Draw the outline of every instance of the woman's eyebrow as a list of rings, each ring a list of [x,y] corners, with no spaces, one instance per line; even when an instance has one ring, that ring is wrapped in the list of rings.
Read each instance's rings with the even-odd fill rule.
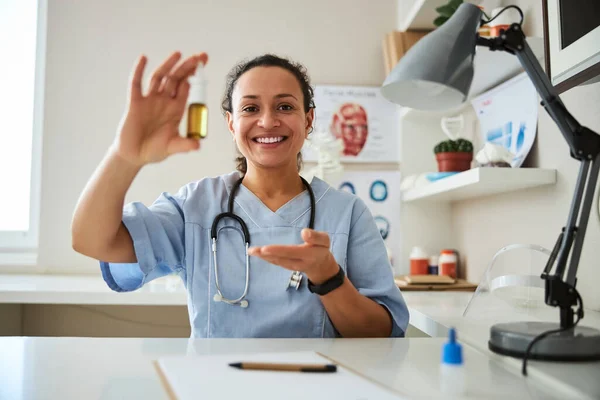
[[[281,93],[283,94],[279,94],[273,97],[278,98],[280,98],[291,97],[295,99],[296,101],[297,99],[294,95],[285,93]]]
[[[297,99],[294,95],[286,93],[282,93],[274,96],[274,98],[280,98],[291,97],[297,100]],[[255,95],[249,94],[251,95],[246,95],[242,96],[242,99],[259,99],[260,97],[259,95]]]

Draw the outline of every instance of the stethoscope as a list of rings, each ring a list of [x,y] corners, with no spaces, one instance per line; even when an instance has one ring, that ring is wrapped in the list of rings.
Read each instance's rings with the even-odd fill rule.
[[[250,241],[250,235],[247,227],[244,221],[237,215],[233,213],[234,197],[244,178],[240,178],[234,185],[231,191],[228,201],[228,211],[220,214],[214,219],[211,230],[212,247],[216,288],[217,292],[212,299],[216,302],[224,302],[231,305],[238,305],[243,308],[248,307],[248,302],[245,298],[248,292],[249,280],[249,256],[248,252]],[[241,296],[233,300],[225,297],[222,292],[219,284],[217,258],[217,225],[222,218],[231,218],[237,221],[242,228],[245,244],[245,256],[246,260],[245,283],[244,291]],[[302,176],[301,179],[309,194],[311,211],[310,216],[309,228],[314,230],[315,206],[315,201],[314,194],[310,185]],[[285,290],[294,287],[297,291],[300,286],[303,277],[299,271],[295,271],[291,275]]]

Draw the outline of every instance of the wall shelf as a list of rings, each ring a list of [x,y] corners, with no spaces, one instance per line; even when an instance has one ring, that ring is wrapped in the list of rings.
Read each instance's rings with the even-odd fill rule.
[[[449,202],[485,196],[556,183],[556,170],[552,169],[530,168],[474,168],[469,170],[417,188],[408,190],[403,193],[403,202],[411,202],[425,200]]]

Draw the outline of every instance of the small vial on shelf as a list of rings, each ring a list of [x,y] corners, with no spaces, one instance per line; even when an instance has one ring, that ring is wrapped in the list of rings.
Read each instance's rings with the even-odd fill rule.
[[[206,103],[206,85],[207,83],[204,74],[204,64],[199,64],[194,75],[189,79],[190,89],[188,100],[187,121],[187,138],[201,139],[206,138],[208,133],[208,109]]]

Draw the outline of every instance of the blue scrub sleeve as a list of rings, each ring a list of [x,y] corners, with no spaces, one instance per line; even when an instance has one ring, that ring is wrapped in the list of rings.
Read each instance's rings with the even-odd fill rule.
[[[409,321],[409,313],[401,292],[395,283],[384,242],[380,232],[369,210],[363,202],[359,201],[360,206],[355,206],[353,212],[353,224],[350,229],[347,256],[347,272],[348,278],[361,294],[384,306],[392,318],[392,337],[404,337]]]
[[[185,259],[183,204],[186,198],[186,190],[184,186],[174,197],[163,192],[149,208],[138,202],[129,203],[124,207],[122,221],[132,237],[137,263],[111,263],[100,261],[100,265],[103,278],[111,289],[118,292],[132,291],[141,287],[146,283],[163,276],[174,273],[180,274],[184,271]]]

